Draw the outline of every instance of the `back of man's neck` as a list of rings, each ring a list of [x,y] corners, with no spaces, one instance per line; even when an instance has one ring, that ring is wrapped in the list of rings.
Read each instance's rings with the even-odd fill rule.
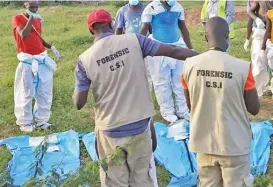
[[[209,45],[209,49],[211,50],[215,50],[225,52],[226,50],[224,49],[226,48],[220,45]]]

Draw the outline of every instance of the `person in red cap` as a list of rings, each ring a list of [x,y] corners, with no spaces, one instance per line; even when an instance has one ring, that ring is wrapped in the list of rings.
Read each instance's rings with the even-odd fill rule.
[[[151,119],[155,113],[153,102],[150,92],[145,70],[144,58],[147,56],[166,56],[182,60],[199,54],[192,50],[171,45],[159,43],[144,36],[139,34],[134,34],[114,35],[114,29],[111,16],[107,11],[100,9],[92,11],[88,16],[88,26],[91,33],[95,36],[93,45],[79,56],[75,71],[75,91],[73,95],[73,100],[74,104],[78,110],[82,109],[87,101],[89,88],[91,84],[94,98],[95,118],[95,130],[97,137],[97,149],[100,160],[114,152],[117,147],[123,147],[130,144],[130,151],[126,148],[122,148],[118,165],[114,163],[110,162],[106,171],[101,168],[101,186],[114,187],[149,187],[153,186],[153,181],[149,174],[150,161],[152,156],[151,133],[150,127]]]

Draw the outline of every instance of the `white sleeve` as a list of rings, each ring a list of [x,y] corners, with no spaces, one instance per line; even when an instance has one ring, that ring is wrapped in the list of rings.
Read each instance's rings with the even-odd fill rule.
[[[180,3],[176,2],[175,6],[174,7],[173,6],[171,10],[175,12],[179,12],[180,13],[179,20],[183,20],[181,21],[185,20],[185,16],[184,9]]]
[[[184,7],[183,9],[182,7],[180,14],[179,20],[180,20],[184,21],[185,19]]]
[[[152,20],[151,10],[150,6],[146,6],[142,14],[141,19],[142,23],[150,23]]]

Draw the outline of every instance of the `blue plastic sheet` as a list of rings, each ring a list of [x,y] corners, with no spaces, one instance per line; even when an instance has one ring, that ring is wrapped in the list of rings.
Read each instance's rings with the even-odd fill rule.
[[[157,148],[154,154],[155,160],[169,171],[172,177],[168,187],[189,187],[197,184],[197,171],[196,154],[188,152],[188,139],[177,141],[172,138],[167,137],[169,127],[162,123],[156,123],[155,127],[158,143]],[[95,147],[95,132],[79,135],[76,131],[71,130],[66,132],[58,133],[49,136],[49,142],[48,149],[42,161],[43,163],[42,170],[44,174],[40,177],[45,177],[54,167],[60,175],[76,171],[80,165],[79,137],[83,142],[89,154],[94,161],[98,160]],[[30,169],[35,161],[35,155],[34,151],[41,141],[40,137],[19,136],[5,139],[0,141],[0,145],[6,145],[13,156],[8,165],[8,170],[10,175],[13,180],[13,185],[21,185],[34,176],[35,168]],[[269,121],[262,121],[264,122],[251,123],[253,138],[251,146],[251,171],[254,176],[265,174],[267,169],[270,153],[271,142],[270,137],[273,133],[273,127]],[[188,125],[185,125],[182,131],[184,136],[189,130]]]
[[[265,121],[261,122],[251,123],[251,127],[253,134],[253,138],[251,146],[251,173],[256,176],[262,175],[266,173],[270,156],[270,152],[271,142],[272,144],[270,137],[273,133],[273,129],[272,124],[268,121]]]
[[[186,146],[188,142],[187,140],[183,141],[175,141],[174,138],[167,138],[168,130],[168,126],[162,123],[155,123],[155,129],[157,136],[158,143],[157,148],[154,155],[157,162],[164,167],[169,171],[172,177],[168,187],[188,187],[193,186],[197,184],[197,169],[196,158],[194,153],[189,153]],[[265,174],[268,166],[268,162],[270,157],[270,152],[271,142],[270,137],[273,133],[273,129],[272,124],[268,121],[259,122],[251,123],[251,127],[253,134],[253,139],[251,143],[251,173],[256,176]],[[185,125],[183,130],[180,132],[185,132],[190,129]]]
[[[162,123],[155,123],[155,129],[157,136],[157,148],[154,153],[155,159],[158,163],[166,168],[170,173],[172,177],[171,181],[168,185],[168,187],[186,187],[193,186],[197,184],[197,169],[196,158],[195,154],[188,151],[188,140],[180,141],[175,141],[174,138],[167,138],[168,132],[168,126]]]
[[[41,168],[43,172],[42,178],[46,176],[52,169],[56,169],[56,172],[61,175],[73,172],[77,170],[80,165],[80,161],[79,157],[80,153],[79,146],[79,140],[78,133],[72,130],[66,132],[58,133],[48,136],[48,140],[49,142],[47,151],[42,160],[42,164]],[[6,145],[9,150],[13,156],[8,165],[8,171],[13,181],[13,185],[21,185],[33,177],[36,169],[32,166],[35,162],[35,155],[37,154],[35,151],[36,147],[39,146],[42,141],[43,137],[36,137],[32,138],[28,136],[19,136],[5,139],[0,142],[0,145]]]
[[[90,133],[89,133],[83,136],[82,139],[83,142],[87,150],[87,151],[92,159],[94,161],[98,161],[98,155],[97,157],[95,146],[95,142],[96,136],[94,132]]]

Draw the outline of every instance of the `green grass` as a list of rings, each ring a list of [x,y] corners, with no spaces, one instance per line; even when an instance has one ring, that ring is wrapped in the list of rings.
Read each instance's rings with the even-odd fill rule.
[[[92,44],[93,39],[87,28],[86,20],[86,16],[91,10],[95,8],[90,5],[79,5],[70,6],[57,5],[59,6],[41,7],[40,11],[45,20],[43,24],[43,35],[46,40],[53,43],[60,52],[62,57],[58,63],[58,70],[55,74],[54,79],[54,99],[52,109],[52,116],[50,122],[56,125],[49,131],[36,131],[31,136],[39,136],[72,129],[78,132],[86,132],[94,130],[94,114],[92,108],[92,97],[90,94],[89,102],[83,110],[79,111],[75,110],[73,106],[71,97],[74,89],[74,70],[78,56]],[[0,139],[12,136],[24,135],[15,124],[13,97],[13,88],[14,74],[18,63],[16,57],[16,52],[15,43],[12,34],[11,22],[12,16],[18,13],[22,13],[23,9],[17,9],[13,7],[2,7],[0,10],[0,45],[1,43],[0,57]],[[82,145],[81,148],[81,158],[86,164],[79,171],[79,175],[70,177],[66,182],[73,187],[82,184],[89,184],[93,187],[99,186],[98,171],[97,166],[92,165],[88,156]],[[231,54],[235,56],[248,60],[250,55],[243,50],[243,46],[246,22],[236,23],[236,28],[239,28],[236,39],[232,40],[232,45]],[[205,41],[203,29],[194,27],[194,28],[189,27],[191,37],[194,48],[199,51],[205,51],[208,45]],[[0,173],[4,173],[11,155],[7,149],[0,147]],[[168,184],[170,177],[168,173],[165,169],[158,167],[158,179],[160,187],[164,187]],[[266,187],[273,176],[272,165],[271,165],[268,174],[257,179],[255,187]],[[198,2],[188,2],[183,2],[184,7],[187,9],[200,7],[202,3]],[[116,6],[101,6],[115,15],[117,8]],[[156,115],[155,120],[162,120],[159,113],[159,108],[155,101],[156,111]],[[258,119],[266,119],[263,115]],[[49,52],[50,56],[53,53]]]

